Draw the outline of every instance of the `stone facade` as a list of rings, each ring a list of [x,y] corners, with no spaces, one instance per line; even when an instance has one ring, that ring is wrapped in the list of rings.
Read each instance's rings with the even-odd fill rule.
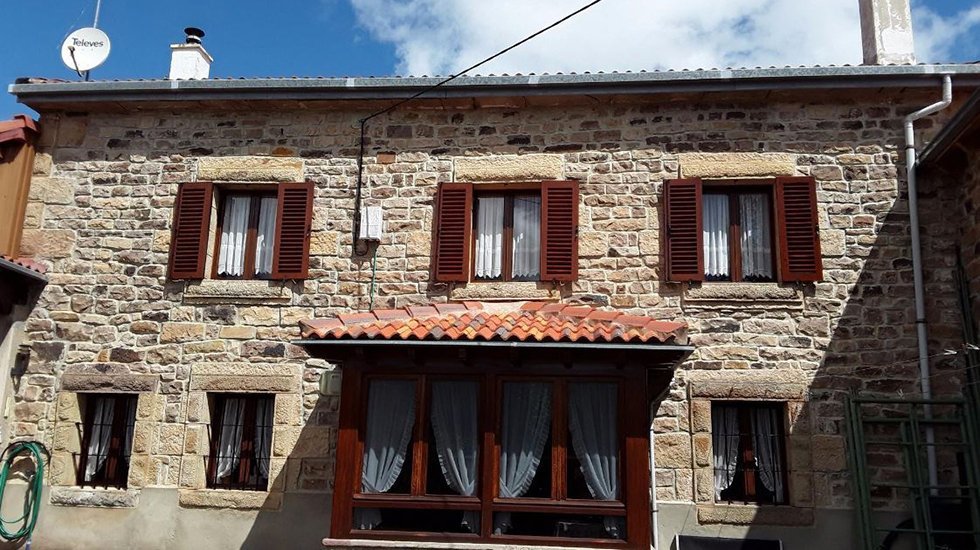
[[[586,299],[635,313],[688,321],[695,352],[680,368],[654,419],[657,499],[696,505],[700,523],[813,525],[814,511],[851,506],[844,451],[842,398],[850,391],[915,394],[917,374],[907,210],[901,163],[901,116],[932,99],[913,93],[906,95],[791,97],[778,101],[742,100],[459,110],[396,111],[368,125],[364,203],[384,207],[384,231],[372,284],[372,250],[358,256],[351,247],[359,111],[149,111],[133,114],[44,112],[35,184],[24,234],[24,251],[47,264],[50,283],[26,325],[34,352],[11,419],[14,435],[41,439],[55,451],[49,478],[52,505],[136,506],[129,494],[96,498],[72,491],[80,402],[89,391],[140,392],[129,492],[152,486],[177,489],[181,508],[231,507],[256,512],[280,509],[283,495],[331,492],[339,396],[318,394],[319,378],[336,369],[290,342],[299,338],[297,320],[367,309],[374,283],[374,307],[396,307],[457,299]],[[711,177],[813,176],[817,182],[824,280],[804,285],[706,283],[686,285],[663,282],[661,212],[663,180],[692,175]],[[451,285],[430,282],[433,198],[439,182],[533,180],[548,177],[581,181],[579,280],[572,284]],[[307,180],[316,184],[309,279],[289,282],[185,282],[166,279],[171,223],[178,183],[204,180],[243,183]],[[713,399],[787,402],[790,511],[758,513],[712,503],[710,404]],[[208,391],[268,392],[275,395],[272,473],[268,493],[208,491],[203,480],[209,418]],[[921,201],[932,351],[960,346],[953,277],[957,231],[949,219],[957,198],[952,190],[925,188]],[[937,393],[954,391],[958,380],[950,359],[934,359]],[[330,516],[325,510],[319,530],[326,535]],[[927,118],[919,125],[927,132],[936,127]]]

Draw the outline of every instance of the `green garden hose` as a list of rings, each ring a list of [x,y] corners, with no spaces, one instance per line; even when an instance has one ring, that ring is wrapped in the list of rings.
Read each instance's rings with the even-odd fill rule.
[[[40,506],[43,479],[45,456],[50,457],[47,449],[42,443],[34,441],[22,441],[13,443],[0,454],[0,459],[6,457],[0,469],[0,509],[2,509],[3,496],[5,491],[12,464],[22,454],[29,454],[34,464],[34,471],[28,474],[28,485],[24,503],[24,514],[19,518],[12,520],[7,520],[0,515],[0,538],[9,541],[16,541],[24,539],[30,539],[36,524]],[[21,527],[14,533],[7,530],[7,525],[14,525],[22,523]]]

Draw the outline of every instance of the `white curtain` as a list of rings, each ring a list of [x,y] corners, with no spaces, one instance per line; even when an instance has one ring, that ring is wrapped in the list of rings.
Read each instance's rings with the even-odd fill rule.
[[[103,466],[108,456],[115,401],[97,396],[93,404],[95,408],[91,433],[87,450],[87,462],[84,481],[91,481],[95,475]]]
[[[386,493],[393,487],[402,471],[415,420],[415,380],[373,380],[370,385],[362,471],[361,491],[365,493]],[[355,509],[355,529],[372,529],[382,522],[380,510],[371,508]]]
[[[750,416],[757,470],[763,486],[774,494],[776,504],[784,501],[784,493],[782,469],[782,448],[778,429],[779,423],[779,412],[776,408],[766,407],[753,409]]]
[[[737,408],[725,406],[713,406],[711,419],[712,425],[712,438],[714,473],[714,484],[716,500],[721,500],[721,492],[727,489],[733,482],[738,462],[739,440],[738,417]]]
[[[216,479],[220,479],[228,476],[238,469],[244,420],[245,398],[227,398],[224,402],[224,408],[221,420],[221,431],[218,448],[218,461],[216,471]]]
[[[514,202],[513,235],[513,258],[512,277],[516,279],[537,279],[540,273],[540,249],[541,197],[515,197]]]
[[[123,455],[126,462],[128,464],[131,454],[136,412],[138,398],[134,396],[127,399],[126,424],[126,429],[123,450]]]
[[[551,419],[551,385],[546,383],[521,383],[513,382],[504,384],[501,411],[501,441],[499,481],[499,496],[505,498],[516,498],[524,495],[531,486],[541,460],[550,431]],[[494,515],[494,533],[499,534],[507,532],[511,528],[510,513],[503,512]]]
[[[255,270],[257,276],[270,276],[272,271],[277,209],[277,197],[263,197],[260,202],[260,210],[257,230]]]
[[[219,252],[218,267],[218,274],[228,276],[241,276],[244,272],[245,249],[248,224],[250,197],[238,195],[231,195],[226,198],[222,228],[221,243]]]
[[[619,460],[617,419],[618,415],[617,397],[618,385],[611,383],[571,383],[569,387],[569,415],[568,420],[573,449],[577,457],[589,491],[594,499],[609,501],[619,498]],[[623,517],[605,517],[604,522],[606,530],[613,538],[622,538],[624,531]]]
[[[269,398],[262,398],[257,401],[256,409],[255,458],[260,475],[267,478],[269,474],[270,448],[271,441],[274,407],[273,399]]]
[[[503,226],[504,216],[504,197],[478,197],[476,257],[476,277],[481,278],[495,278],[500,277],[502,270]]]
[[[763,193],[750,193],[739,195],[739,205],[741,232],[741,245],[742,277],[749,280],[756,279],[773,279],[772,244],[769,201],[767,195]]]
[[[722,279],[730,277],[729,262],[729,229],[730,225],[729,206],[729,199],[727,195],[717,194],[704,194],[702,214],[703,251],[705,276],[711,279]]]
[[[463,496],[474,496],[479,475],[478,464],[478,419],[479,385],[473,381],[436,381],[432,385],[431,419],[439,463],[446,482],[452,490]],[[479,532],[479,513],[475,511],[466,511],[463,516],[462,524],[469,532]]]

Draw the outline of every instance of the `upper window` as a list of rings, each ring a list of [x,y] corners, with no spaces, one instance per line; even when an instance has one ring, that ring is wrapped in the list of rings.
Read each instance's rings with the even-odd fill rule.
[[[806,177],[780,177],[773,180],[702,181],[698,179],[672,180],[665,183],[665,203],[667,279],[673,281],[737,281],[754,282],[777,281],[817,281],[823,278],[814,179]]]
[[[713,403],[711,415],[715,497],[717,502],[741,502],[767,504],[782,504],[786,502],[786,469],[782,407],[778,405],[755,403]]]
[[[311,229],[313,193],[313,183],[280,183],[275,188],[260,192],[239,190],[233,187],[216,188],[209,182],[181,184],[175,205],[169,276],[173,279],[203,279],[209,261],[208,244],[213,228],[217,228],[211,264],[211,276],[221,278],[244,278],[301,279],[307,276],[308,269],[309,237]]]
[[[437,198],[433,271],[434,280],[456,282],[481,281],[531,281],[568,282],[577,279],[578,255],[577,251],[578,221],[578,183],[573,181],[547,181],[540,184],[441,184]]]
[[[274,407],[274,396],[255,394],[216,394],[213,399],[210,451],[207,478],[208,487],[259,490],[266,490],[268,484]]]
[[[81,451],[78,463],[77,483],[81,486],[126,488],[127,483],[135,420],[137,399],[137,395],[115,394],[91,395],[86,397],[84,419],[81,427],[82,435]]]

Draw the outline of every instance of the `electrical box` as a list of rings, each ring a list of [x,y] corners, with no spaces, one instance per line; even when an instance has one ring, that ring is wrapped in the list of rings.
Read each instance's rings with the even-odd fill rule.
[[[368,206],[361,209],[361,218],[359,239],[367,241],[380,241],[382,236],[382,226],[383,222],[382,215],[382,210],[380,206]]]
[[[319,388],[320,394],[325,396],[334,395],[340,395],[341,391],[341,376],[339,373],[326,371],[321,374]]]

